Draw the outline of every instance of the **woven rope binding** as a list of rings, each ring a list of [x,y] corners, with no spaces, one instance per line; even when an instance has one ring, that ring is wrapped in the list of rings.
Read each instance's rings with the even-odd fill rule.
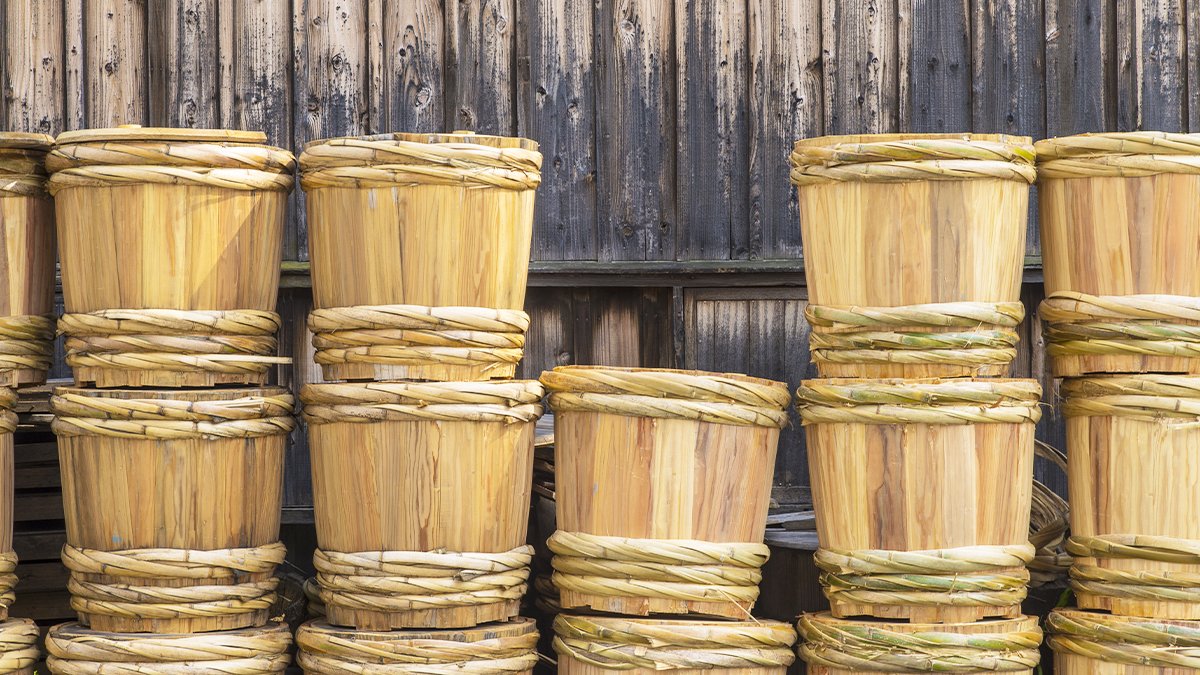
[[[330,187],[390,187],[396,185],[440,184],[498,188],[512,190],[533,190],[539,185],[542,156],[537,151],[518,148],[498,148],[472,143],[427,143],[389,138],[345,138],[312,145],[300,156],[302,188],[309,190]]]
[[[1068,291],[1060,291],[1052,294],[1040,304],[1039,314],[1046,323],[1050,355],[1057,356],[1119,355],[1174,357],[1200,357],[1200,298],[1185,296],[1154,295],[1096,296]]]
[[[516,381],[483,382],[367,383],[306,385],[301,392],[305,417],[310,424],[340,423],[366,423],[384,421],[459,421],[525,423],[534,421],[543,414],[540,401],[545,389],[535,381]]]
[[[53,354],[54,323],[52,317],[37,315],[21,315],[15,316],[0,317],[0,371],[24,369],[45,370],[51,366]],[[0,177],[0,185],[4,179]]]
[[[801,141],[795,145],[791,158],[791,181],[800,186],[832,181],[884,182],[929,180],[1003,179],[1032,183],[1036,176],[1033,164],[1034,153],[1030,139],[1022,137],[1007,137],[997,140],[946,137],[893,139],[870,142],[833,142],[823,145],[816,145]]]
[[[1193,174],[1200,173],[1200,134],[1186,134],[1150,131],[1086,134],[1041,140],[1035,144],[1037,155],[1039,178],[1077,178],[1119,176],[1142,176],[1160,173],[1176,173]]]
[[[76,623],[65,623],[52,628],[46,638],[46,649],[50,656],[48,664],[53,672],[65,675],[183,675],[200,672],[227,675],[264,675],[283,672],[290,660],[288,649],[291,643],[291,635],[286,625],[278,624],[262,628],[179,635],[101,633],[89,630]]]
[[[1073,655],[1107,663],[1127,664],[1148,668],[1178,669],[1183,670],[1200,669],[1200,628],[1193,622],[1168,622],[1137,618],[1110,616],[1103,613],[1055,610],[1047,617],[1048,638],[1047,643],[1055,652]]]
[[[796,632],[789,626],[779,622],[658,621],[650,619],[630,619],[559,614],[554,621],[554,648],[561,658],[568,658],[606,670],[756,669],[785,668],[796,660],[792,648],[796,640]]]
[[[310,623],[300,627],[295,638],[299,648],[298,663],[306,672],[316,675],[334,675],[340,673],[362,674],[392,672],[453,673],[521,673],[532,669],[538,660],[536,650],[538,635],[528,621],[529,632],[518,635],[508,635],[471,641],[453,638],[449,631],[446,639],[433,638],[416,631],[415,637],[407,638],[404,632],[380,633],[363,632],[358,634],[326,625]]]
[[[1035,380],[980,380],[912,381],[864,381],[812,380],[803,382],[796,392],[798,408],[803,425],[831,423],[864,424],[972,424],[987,423],[1032,424],[1040,420],[1041,412],[1039,406],[1041,387]]]
[[[484,605],[519,599],[525,594],[533,551],[532,546],[522,546],[503,553],[452,552],[441,550],[422,552],[391,551],[339,552],[318,549],[314,555],[320,599],[325,606],[359,610],[395,612]]]
[[[33,667],[40,657],[37,642],[40,636],[38,626],[31,619],[9,619],[0,622],[0,672],[11,673]]]

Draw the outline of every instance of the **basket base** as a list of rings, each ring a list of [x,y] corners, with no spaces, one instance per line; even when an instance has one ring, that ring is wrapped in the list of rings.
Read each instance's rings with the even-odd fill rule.
[[[76,386],[83,387],[110,388],[137,387],[192,388],[206,388],[221,385],[266,385],[269,373],[245,374],[231,374],[196,371],[185,372],[152,370],[124,370],[101,368],[75,367],[73,371]]]
[[[16,388],[32,386],[38,386],[46,383],[47,376],[47,371],[43,370],[27,369],[0,370],[0,387],[9,387]]]
[[[1161,356],[1112,355],[1071,355],[1052,357],[1052,369],[1055,377],[1073,377],[1097,374],[1200,374],[1200,358],[1192,358]]]
[[[589,608],[595,611],[629,616],[674,615],[692,615],[725,618],[739,620],[747,620],[751,618],[750,607],[733,602],[712,602],[676,600],[660,598],[601,596],[560,589],[560,605],[563,610]]]
[[[195,634],[251,628],[262,628],[268,624],[270,617],[270,610],[265,609],[242,614],[208,617],[160,619],[119,617],[77,612],[79,624],[97,632],[128,633]]]
[[[424,365],[397,365],[362,363],[339,363],[321,365],[323,378],[326,382],[347,381],[373,381],[378,382],[407,380],[449,382],[474,382],[514,378],[516,371],[516,364],[493,363],[476,366],[467,366],[432,364]]]
[[[326,620],[330,625],[351,627],[361,631],[382,631],[417,628],[470,628],[486,623],[507,621],[518,616],[520,611],[520,600],[510,600],[504,602],[481,605],[438,609],[391,612],[372,610],[356,610],[326,605]]]
[[[1118,598],[1076,591],[1075,595],[1078,608],[1092,610],[1102,610],[1117,616],[1122,616],[1171,620],[1183,620],[1200,621],[1200,603],[1157,601]]]
[[[1010,371],[1010,364],[976,365],[916,364],[819,363],[816,367],[821,378],[893,379],[957,378],[964,377],[1007,377]]]
[[[1016,618],[1022,616],[1020,604],[1007,607],[975,606],[958,607],[952,606],[872,605],[845,603],[831,603],[831,614],[835,617],[845,619],[867,616],[895,621],[906,621],[910,623],[937,624],[968,623],[991,619]]]

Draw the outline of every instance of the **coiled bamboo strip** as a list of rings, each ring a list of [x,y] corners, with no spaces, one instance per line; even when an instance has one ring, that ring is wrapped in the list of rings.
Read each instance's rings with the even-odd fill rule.
[[[64,675],[267,675],[284,672],[291,660],[288,651],[292,641],[291,634],[285,624],[274,623],[263,627],[193,634],[118,633],[93,630],[76,623],[65,623],[52,628],[46,637],[47,663],[52,673]]]
[[[1200,671],[1200,622],[1118,616],[1072,609],[1055,609],[1047,618],[1047,643],[1055,654],[1055,672],[1064,675],[1090,675],[1101,671],[1115,675],[1164,675]]]
[[[36,624],[30,619],[10,619],[0,620],[0,672],[10,675],[34,675],[35,671],[34,666],[40,658],[40,652],[38,648],[39,630]]]

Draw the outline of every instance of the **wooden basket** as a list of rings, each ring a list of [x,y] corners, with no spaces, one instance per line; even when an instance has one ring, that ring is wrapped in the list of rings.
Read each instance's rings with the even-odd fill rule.
[[[512,377],[522,353],[528,318],[523,312],[531,239],[535,191],[540,181],[541,156],[532,140],[456,132],[452,134],[395,134],[314,141],[301,156],[302,185],[306,192],[315,312],[309,317],[317,358],[327,380],[422,380],[469,381]]]
[[[947,134],[891,134],[823,137],[797,141],[792,156],[792,180],[798,187],[805,269],[810,303],[805,312],[813,328],[809,346],[821,377],[904,378],[1005,375],[1016,354],[1016,327],[1025,314],[1019,298],[1028,214],[1028,187],[1035,177],[1030,138],[999,135]]]
[[[193,390],[92,390],[66,387],[55,390],[53,429],[58,437],[67,538],[62,560],[71,572],[72,605],[83,623],[98,631],[176,633],[225,630],[266,624],[275,594],[274,570],[286,553],[279,539],[283,465],[287,436],[294,426],[292,396],[279,387]]]
[[[790,399],[785,384],[741,375],[670,370],[567,366],[543,373],[540,381],[550,390],[549,403],[555,414],[555,447],[557,530],[549,540],[562,607],[645,616],[652,614],[695,614],[745,619],[758,596],[759,571],[769,552],[763,541],[780,428],[787,423],[786,407]]]
[[[321,599],[331,623],[366,630],[401,628],[460,628],[516,617],[527,586],[533,547],[526,545],[536,419],[541,415],[543,388],[535,381],[445,383],[364,383],[307,385],[302,393],[312,455],[314,505],[319,549],[315,557]]]
[[[868,619],[839,619],[828,613],[802,615],[798,625],[802,643],[799,650],[800,656],[807,664],[807,675],[888,675],[905,672],[927,672],[977,674],[998,671],[1011,675],[1032,675],[1038,671],[1042,633],[1036,617],[1023,616],[1007,619],[947,624],[893,623]]]
[[[101,675],[111,673],[131,673],[209,675],[265,675],[284,672],[290,662],[291,633],[286,624],[274,623],[262,627],[198,634],[112,633],[89,629],[73,622],[53,626],[46,637],[47,664],[51,673],[59,675]]]
[[[1018,617],[1030,576],[1025,567],[1036,554],[1029,540],[1035,424],[1039,418],[1040,386],[1036,380],[979,379],[971,380],[812,380],[801,383],[796,400],[806,432],[812,491],[820,543],[816,558],[834,617],[863,615],[925,623],[959,623],[988,617]]]
[[[36,385],[44,382],[52,359],[54,330],[55,236],[53,203],[47,191],[44,158],[53,143],[53,138],[40,134],[0,132],[0,386]]]
[[[1200,672],[1200,622],[1194,621],[1139,618],[1118,616],[1069,608],[1055,609],[1047,619],[1047,644],[1054,652],[1054,674],[1061,675],[1192,675]]]
[[[795,660],[796,633],[789,624],[773,621],[717,621],[644,619],[560,614],[554,621],[554,649],[558,655],[558,674],[563,675],[600,675],[604,673],[628,673],[632,675],[648,675],[666,670],[676,675],[783,675]]]
[[[1070,579],[1080,608],[1108,610],[1114,614],[1200,621],[1200,492],[1196,487],[1200,482],[1200,377],[1161,375],[1141,375],[1069,379],[1064,382],[1062,410],[1066,418],[1072,532],[1066,550],[1075,557]]]
[[[46,161],[55,200],[65,312],[59,323],[77,383],[101,386],[205,387],[220,384],[263,384],[273,365],[289,361],[275,357],[279,317],[275,313],[286,208],[295,160],[288,151],[264,145],[264,133],[216,130],[120,128],[63,133]]]
[[[7,675],[35,675],[35,665],[40,659],[40,653],[37,645],[40,635],[38,626],[30,619],[10,619],[0,621],[0,673]]]
[[[1113,373],[1200,373],[1200,277],[1195,272],[1195,252],[1200,246],[1200,135],[1144,131],[1085,135],[1043,140],[1036,144],[1039,178],[1039,205],[1046,297],[1040,308],[1055,376]]]
[[[439,673],[494,673],[508,675],[531,675],[538,660],[536,649],[538,633],[532,619],[518,618],[513,621],[487,624],[466,630],[402,631],[358,631],[335,627],[320,621],[307,622],[297,630],[296,639],[298,648],[297,663],[307,675],[342,675],[346,673],[422,672]]]

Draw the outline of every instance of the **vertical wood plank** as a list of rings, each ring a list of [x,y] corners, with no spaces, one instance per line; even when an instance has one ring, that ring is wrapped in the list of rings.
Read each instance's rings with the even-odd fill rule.
[[[149,4],[148,62],[150,87],[149,120],[155,126],[210,128],[219,125],[220,64],[218,60],[219,34],[218,4],[209,0],[157,0]]]
[[[85,37],[84,0],[64,0],[64,32],[65,92],[65,130],[79,129],[86,126],[87,109],[85,99],[85,60],[84,51]]]
[[[1115,6],[1113,0],[1046,0],[1046,31],[1045,42],[1046,64],[1046,136],[1059,136],[1114,129],[1116,124],[1115,49]]]
[[[445,123],[449,128],[475,131],[484,134],[515,135],[517,126],[515,98],[516,90],[515,63],[515,0],[447,0],[445,25],[447,46]]]
[[[146,38],[146,0],[90,0],[82,3],[85,33],[83,68],[84,103],[86,124],[91,127],[108,127],[126,124],[148,124],[148,97]]]
[[[293,13],[294,88],[293,93],[293,143],[298,150],[311,140],[364,133],[369,129],[368,58],[368,0],[294,0]],[[308,254],[303,194],[298,191],[296,228],[285,245],[285,256],[293,252],[298,260],[308,260]]]
[[[37,132],[55,135],[65,129],[65,108],[64,8],[62,0],[22,0],[3,3],[3,25],[9,27],[0,37],[3,46],[0,61],[4,64],[0,77],[0,92],[4,93],[0,113],[0,127],[7,130]]]
[[[1186,107],[1189,119],[1189,130],[1193,133],[1200,133],[1200,4],[1193,0],[1187,0],[1185,16],[1187,23],[1185,27],[1187,42],[1185,47],[1187,70]]]
[[[677,146],[678,258],[684,260],[744,259],[749,257],[748,131],[747,127],[748,43],[746,4],[719,0],[677,0],[675,11],[677,80],[679,87]]]
[[[801,253],[797,194],[789,179],[787,159],[796,140],[824,134],[820,0],[749,0],[750,77],[749,160],[750,258],[797,258]]]
[[[378,87],[382,99],[380,113],[370,120],[375,131],[430,132],[442,131],[445,120],[444,102],[447,96],[443,86],[443,53],[445,46],[444,11],[440,0],[376,0],[373,4],[381,6],[380,64],[377,75],[372,75],[373,87]]]
[[[862,2],[842,2],[838,0],[824,0],[822,8],[822,32],[825,82],[824,86],[826,133],[837,134],[887,133],[898,130],[898,43],[897,32],[898,14],[896,0],[866,0]]]
[[[671,260],[675,258],[675,83],[672,0],[615,0],[598,4],[596,22],[596,68],[598,81],[597,170],[598,253],[601,260]]]
[[[1119,63],[1117,79],[1118,93],[1118,127],[1122,130],[1144,129],[1175,132],[1187,129],[1186,90],[1187,67],[1185,63],[1184,0],[1147,0],[1143,2],[1117,2],[1117,44]]]
[[[539,189],[532,252],[533,260],[594,260],[596,256],[596,147],[595,140],[597,101],[593,72],[593,2],[589,0],[525,0],[522,16],[524,28],[521,48],[527,54],[529,79],[527,86],[522,86],[522,109],[521,134],[538,140],[543,157],[542,183]]]
[[[927,0],[899,0],[900,24],[899,30],[900,128],[910,132],[951,133],[971,130],[971,88],[970,17],[968,0],[952,0],[945,2],[931,2]]]
[[[574,310],[571,293],[559,288],[531,288],[526,297],[525,310],[530,316],[530,326],[526,336],[525,355],[518,366],[517,377],[521,379],[537,379],[542,371],[551,369],[556,366],[575,363],[574,344]]]

